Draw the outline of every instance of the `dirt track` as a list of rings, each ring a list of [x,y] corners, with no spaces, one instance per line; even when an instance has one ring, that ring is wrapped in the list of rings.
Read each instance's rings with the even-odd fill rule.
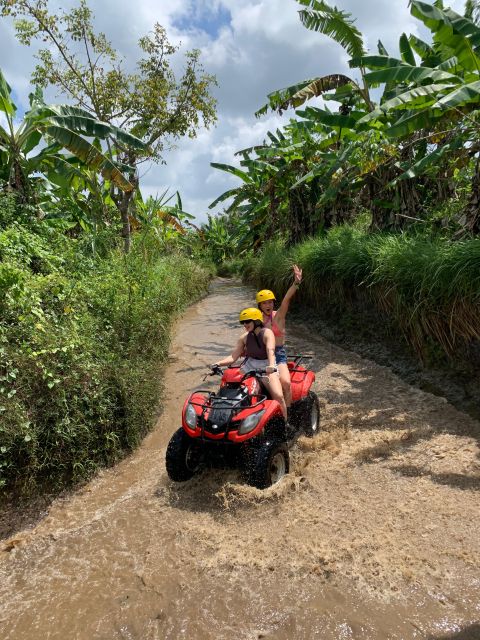
[[[245,287],[217,281],[210,296],[187,311],[177,328],[166,376],[167,406],[156,427],[134,455],[102,474],[74,495],[55,502],[41,522],[0,543],[0,635],[3,640],[58,639],[260,639],[411,639],[480,639],[479,424],[444,401],[409,386],[384,368],[309,335],[308,326],[288,329],[290,350],[313,352],[317,391],[323,404],[323,432],[315,441],[301,440],[293,453],[293,473],[264,493],[244,485],[235,472],[209,472],[183,485],[171,485],[164,470],[164,451],[170,435],[178,427],[181,402],[190,389],[200,383],[205,364],[228,352],[238,334],[235,313],[251,301],[252,292]]]

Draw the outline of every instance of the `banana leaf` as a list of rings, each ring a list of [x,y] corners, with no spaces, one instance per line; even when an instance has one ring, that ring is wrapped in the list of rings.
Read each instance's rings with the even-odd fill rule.
[[[308,8],[298,12],[303,25],[307,28],[329,36],[342,46],[351,57],[356,56],[361,56],[365,50],[362,35],[355,25],[350,14],[335,7],[331,7],[326,3],[321,0],[296,0],[301,4]]]
[[[13,117],[16,111],[16,107],[11,98],[11,88],[6,81],[0,69],[0,110],[7,114],[8,116]]]
[[[402,169],[403,173],[390,184],[393,186],[399,181],[418,177],[424,173],[429,168],[438,164],[439,160],[445,156],[450,156],[452,152],[464,147],[464,140],[459,136],[452,141],[439,147],[418,161],[407,169]]]
[[[416,66],[416,63],[414,54],[410,44],[408,38],[404,32],[400,37],[399,43],[399,47],[401,55],[402,60],[408,64],[412,66]]]
[[[317,97],[321,95],[325,92],[349,84],[358,90],[359,88],[354,81],[346,76],[339,74],[330,75],[306,80],[286,88],[270,93],[267,97],[269,102],[254,113],[258,117],[267,113],[268,109],[281,112],[290,107],[296,107],[300,106],[307,100],[313,97]]]
[[[462,82],[461,78],[454,74],[436,69],[406,65],[406,63],[395,67],[391,67],[371,72],[365,74],[365,78],[368,83],[415,82],[420,83],[426,80],[437,82],[451,82],[456,84]]]
[[[215,162],[209,164],[214,168],[216,168],[231,174],[239,178],[243,181],[247,183],[251,182],[251,176],[247,173],[238,168],[233,166],[220,163],[213,163]]]
[[[72,131],[56,126],[42,125],[42,131],[51,137],[72,153],[78,157],[89,167],[101,173],[103,177],[112,181],[121,189],[127,192],[132,191],[134,187],[122,174],[112,161],[99,151],[90,143]]]

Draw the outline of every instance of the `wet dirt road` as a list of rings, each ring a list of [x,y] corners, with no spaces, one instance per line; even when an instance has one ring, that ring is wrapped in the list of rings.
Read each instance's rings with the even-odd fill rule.
[[[301,439],[294,450],[291,474],[266,492],[245,486],[235,472],[211,471],[185,484],[173,485],[165,475],[164,448],[177,426],[184,396],[201,381],[205,366],[229,351],[239,333],[235,313],[253,299],[250,289],[223,281],[214,283],[211,294],[186,312],[177,327],[166,374],[165,409],[156,427],[136,453],[67,498],[57,500],[37,525],[0,542],[0,639],[5,640],[82,640],[226,639],[324,640],[480,639],[479,424],[441,399],[410,387],[386,369],[310,335],[306,326],[288,329],[290,350],[314,352],[315,386],[323,405],[323,432],[313,441]]]

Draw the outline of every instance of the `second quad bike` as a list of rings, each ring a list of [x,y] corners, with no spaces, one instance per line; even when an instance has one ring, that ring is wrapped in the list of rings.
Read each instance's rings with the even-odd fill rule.
[[[291,379],[292,401],[287,424],[283,416],[279,403],[269,397],[261,382],[266,375],[265,371],[242,372],[239,366],[231,366],[225,369],[214,365],[208,375],[221,375],[221,382],[218,391],[199,389],[190,394],[184,404],[182,412],[182,426],[173,435],[166,450],[166,469],[171,480],[178,481],[187,481],[205,466],[238,467],[242,469],[248,483],[262,489],[272,485],[289,472],[289,447],[300,434],[311,438],[319,432],[320,420],[320,408],[317,395],[311,388],[315,378],[315,373],[302,364],[309,356],[296,355],[288,361]]]

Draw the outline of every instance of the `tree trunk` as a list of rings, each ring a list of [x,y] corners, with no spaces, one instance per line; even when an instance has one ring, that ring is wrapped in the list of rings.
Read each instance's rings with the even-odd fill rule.
[[[124,245],[124,253],[127,254],[129,253],[131,246],[131,230],[128,210],[130,201],[132,196],[132,192],[123,192],[118,206],[121,217],[122,223],[122,234]]]
[[[398,209],[398,214],[396,217],[396,226],[399,228],[405,228],[411,224],[413,218],[419,219],[420,200],[417,189],[417,180],[410,179],[401,182],[397,185]]]
[[[480,160],[480,156],[478,156],[475,165],[475,170],[472,181],[472,189],[470,199],[465,211],[465,229],[476,235],[480,233]]]
[[[128,254],[131,247],[131,228],[129,214],[130,204],[138,187],[138,177],[136,171],[129,174],[129,182],[134,186],[133,190],[127,192],[123,191],[116,192],[116,191],[112,186],[111,193],[112,199],[113,199],[120,214],[122,225],[122,235],[124,246],[124,253]],[[132,152],[125,158],[123,158],[123,162],[135,168],[136,163],[136,156]]]
[[[388,230],[395,226],[395,217],[393,207],[387,206],[390,196],[393,201],[393,195],[385,193],[384,189],[388,181],[383,171],[377,171],[375,175],[370,177],[368,181],[368,185],[369,207],[372,215],[371,222],[369,229],[371,232]]]
[[[27,182],[21,165],[18,159],[14,158],[10,172],[8,184],[8,188],[16,193],[20,203],[24,204],[29,202],[30,197],[28,180]],[[12,152],[16,152],[15,148]]]

